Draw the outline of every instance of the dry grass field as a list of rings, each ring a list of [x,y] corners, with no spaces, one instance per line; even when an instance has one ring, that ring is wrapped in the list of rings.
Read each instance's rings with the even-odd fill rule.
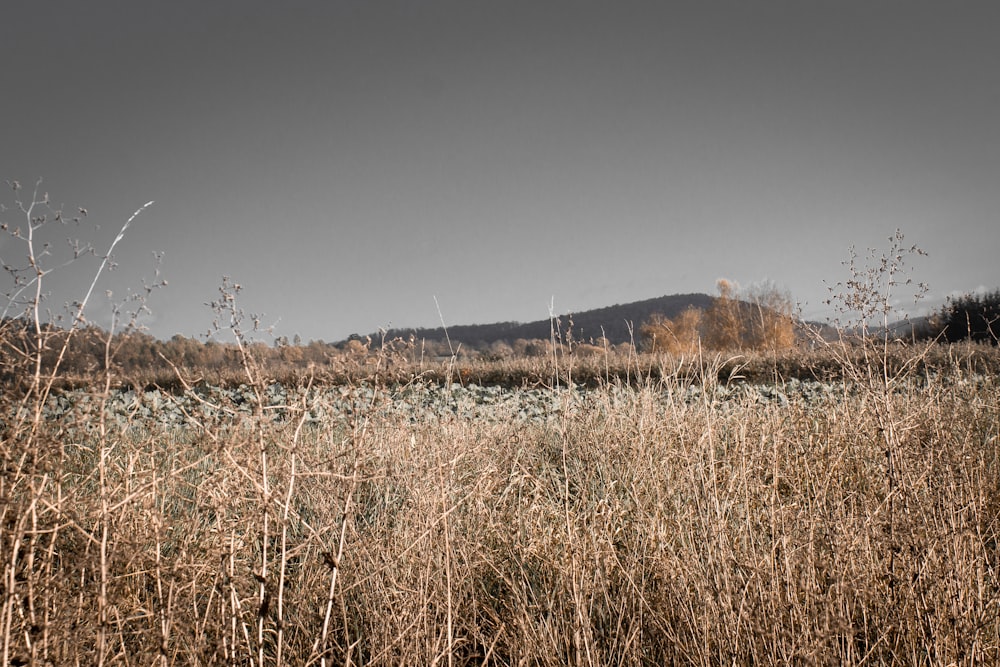
[[[350,414],[317,420],[328,379],[302,376],[280,412],[263,397],[269,380],[249,358],[243,404],[188,389],[184,426],[158,424],[136,410],[125,420],[110,414],[113,382],[97,378],[68,408],[54,415],[44,381],[22,395],[6,394],[0,480],[1,634],[3,664],[228,665],[962,665],[1000,663],[1000,389],[995,372],[980,368],[996,351],[953,347],[929,365],[927,350],[883,356],[802,354],[795,366],[842,378],[825,393],[768,402],[725,390],[767,360],[742,365],[721,357],[692,364],[665,357],[594,361],[590,374],[565,359],[535,373],[562,406],[549,420],[525,421],[506,414],[415,419],[378,410],[405,387],[375,372],[348,382],[369,389],[370,402]],[[407,390],[500,374],[526,381],[531,370],[480,366],[411,369]],[[772,382],[780,386],[790,362],[770,359]],[[586,390],[565,391],[575,375],[589,378]]]

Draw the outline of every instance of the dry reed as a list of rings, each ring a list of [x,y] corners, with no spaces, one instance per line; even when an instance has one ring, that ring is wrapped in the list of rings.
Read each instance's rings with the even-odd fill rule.
[[[692,402],[667,379],[635,389],[609,383],[588,410],[568,408],[548,426],[452,419],[420,424],[364,415],[308,426],[309,393],[279,421],[262,410],[176,430],[136,421],[118,427],[101,420],[101,391],[93,409],[5,435],[2,522],[4,646],[12,662],[135,664],[620,664],[979,664],[1000,660],[997,533],[1000,528],[1000,393],[993,377],[973,376],[958,368],[934,379],[911,378],[892,388],[893,452],[888,462],[881,407],[864,391],[784,405],[713,400],[709,390]]]

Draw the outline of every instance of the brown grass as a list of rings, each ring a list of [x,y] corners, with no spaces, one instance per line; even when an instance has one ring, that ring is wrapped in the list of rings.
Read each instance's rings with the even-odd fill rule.
[[[1000,395],[994,375],[973,375],[971,352],[922,374],[930,356],[925,353],[889,386],[866,385],[834,398],[779,404],[688,402],[664,389],[685,386],[692,375],[709,384],[746,371],[748,360],[625,359],[631,382],[620,380],[608,359],[564,360],[559,381],[596,376],[597,409],[569,409],[550,426],[454,419],[416,424],[364,415],[314,426],[296,418],[276,422],[264,410],[168,431],[136,420],[121,427],[100,416],[107,390],[95,388],[91,409],[58,421],[6,422],[0,483],[0,557],[3,563],[1,620],[4,660],[12,664],[719,665],[913,665],[984,664],[1000,662],[1000,500]],[[451,380],[486,376],[485,366],[447,369]],[[785,363],[772,356],[760,362],[773,378]],[[417,382],[438,379],[427,369],[416,369]],[[305,416],[311,393],[292,412]],[[820,354],[811,366],[835,365]],[[551,367],[537,381],[552,381]]]

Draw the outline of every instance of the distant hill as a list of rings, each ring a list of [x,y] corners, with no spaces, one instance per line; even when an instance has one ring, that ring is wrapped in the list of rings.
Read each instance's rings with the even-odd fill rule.
[[[673,319],[689,306],[706,309],[714,302],[714,298],[704,293],[665,296],[575,313],[562,314],[558,318],[559,329],[565,339],[572,319],[572,336],[574,340],[584,342],[604,336],[613,344],[632,342],[638,343],[639,327],[655,313]],[[447,335],[453,344],[461,343],[465,347],[480,349],[498,341],[512,343],[518,339],[549,339],[552,324],[548,318],[527,323],[509,322],[451,326],[447,327]],[[401,338],[408,339],[412,334],[417,340],[444,341],[446,337],[444,328],[405,328],[391,329],[385,333],[387,339]],[[372,339],[377,340],[379,335],[371,334]]]

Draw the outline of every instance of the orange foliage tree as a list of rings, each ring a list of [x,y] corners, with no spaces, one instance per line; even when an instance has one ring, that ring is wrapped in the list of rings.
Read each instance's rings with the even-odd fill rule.
[[[729,351],[743,351],[758,350],[775,351],[792,347],[796,343],[795,326],[796,320],[794,303],[787,291],[780,290],[771,282],[759,283],[743,291],[735,282],[720,278],[717,285],[720,294],[706,311],[691,306],[672,320],[655,314],[639,330],[647,351],[677,354],[696,354],[700,348]]]
[[[719,295],[706,312],[704,318],[704,335],[706,347],[718,350],[742,350],[745,346],[745,339],[744,334],[745,324],[743,308],[738,296],[738,284],[722,278],[718,280],[717,285]]]
[[[744,299],[751,307],[746,334],[746,344],[753,349],[775,351],[793,347],[796,341],[795,322],[796,322],[795,305],[789,293],[779,289],[771,282],[754,285],[744,293]]]
[[[648,350],[654,352],[665,352],[677,355],[692,355],[698,352],[701,341],[701,330],[703,313],[701,309],[692,306],[685,309],[675,319],[669,319],[655,313],[640,329],[640,334]]]

